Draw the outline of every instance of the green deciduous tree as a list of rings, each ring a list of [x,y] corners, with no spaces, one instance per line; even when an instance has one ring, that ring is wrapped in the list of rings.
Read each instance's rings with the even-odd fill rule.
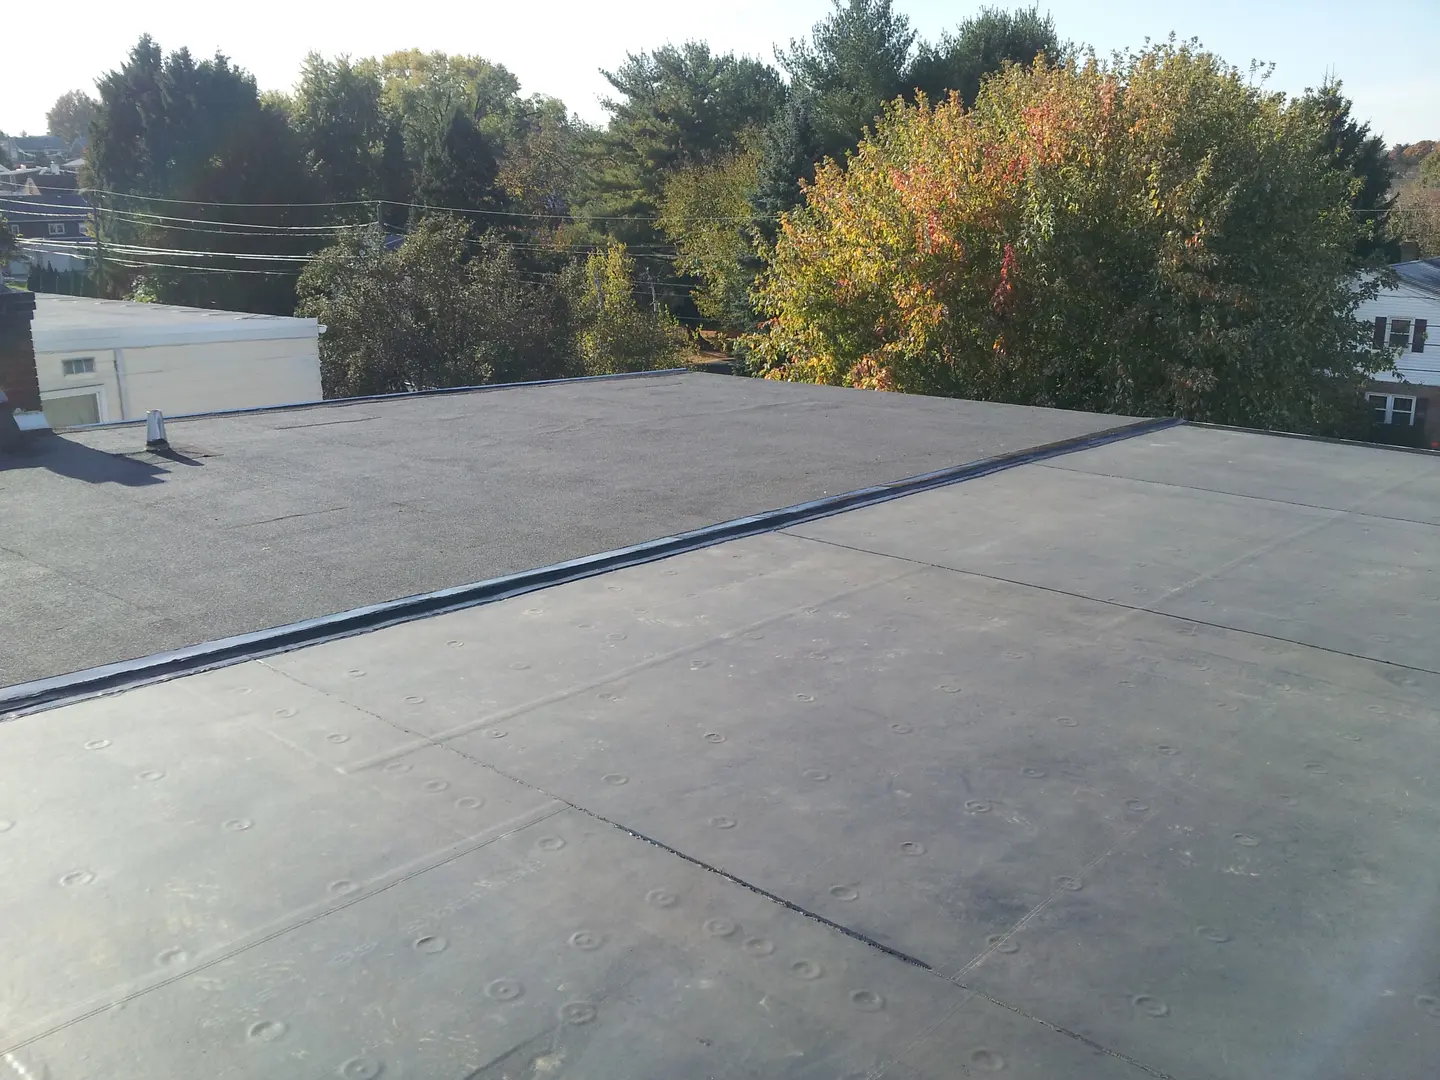
[[[466,221],[434,215],[422,221],[396,250],[388,250],[378,234],[353,237],[325,251],[308,266],[300,279],[298,313],[315,317],[328,328],[321,340],[322,383],[327,397],[408,391],[579,375],[572,305],[556,281],[525,274],[512,249],[473,240]]]
[[[1367,349],[1349,262],[1357,237],[1347,180],[1317,149],[1321,130],[1312,111],[1265,92],[1209,54],[1171,43],[1104,64],[1010,68],[984,84],[972,113],[957,101],[894,106],[847,166],[822,166],[804,207],[788,216],[760,292],[769,327],[752,341],[772,377],[1142,415],[1169,415],[1303,431],[1333,430],[1351,417],[1366,375],[1378,363]]]
[[[660,307],[641,306],[634,296],[635,264],[621,243],[590,255],[578,272],[566,276],[576,293],[579,356],[586,374],[597,375],[660,369],[673,365],[683,336],[676,322]]]
[[[381,104],[382,86],[378,64],[371,59],[354,63],[342,56],[330,62],[313,52],[306,57],[295,92],[288,103],[288,111],[309,167],[326,199],[341,201],[375,198],[381,194],[384,143],[391,124]]]
[[[755,324],[749,291],[761,263],[758,253],[759,236],[751,217],[751,200],[755,195],[760,157],[756,150],[743,150],[709,164],[690,166],[673,171],[666,182],[659,224],[677,248],[676,269],[701,281],[693,296],[700,314],[727,331],[753,330]]]
[[[502,124],[519,90],[519,80],[507,69],[478,56],[411,50],[389,53],[379,61],[384,103],[391,116],[402,118],[412,158],[418,160],[428,147],[443,139],[457,110],[481,126],[490,117]]]
[[[69,144],[83,137],[88,138],[91,125],[97,106],[95,99],[82,90],[74,90],[62,94],[46,114],[47,128],[49,134],[62,138]]]

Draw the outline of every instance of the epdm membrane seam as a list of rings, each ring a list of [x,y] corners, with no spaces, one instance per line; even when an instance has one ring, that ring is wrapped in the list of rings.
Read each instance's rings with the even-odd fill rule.
[[[1116,608],[1124,612],[1098,628],[1111,631],[1137,616],[1146,615],[1235,634],[1255,637],[1396,669],[1440,676],[1440,670],[1421,667],[1383,658],[1374,657],[1251,629],[1244,629],[1187,615],[1181,615],[1035,583],[888,553],[880,553],[833,540],[806,536],[785,529],[785,534],[862,554],[876,555],[911,563],[915,566],[1012,585]],[[1195,578],[1165,593],[1158,602],[1166,601],[1241,564],[1254,555],[1264,554],[1287,541],[1317,530],[1320,526],[1311,526],[1257,549],[1213,571]]]
[[[1058,887],[1014,926],[954,976],[947,976],[928,962],[888,946],[860,932],[808,909],[785,898],[586,807],[571,801],[468,753],[449,742],[427,739],[426,744],[450,751],[465,761],[562,804],[561,809],[570,809],[635,839],[666,852],[694,866],[901,962],[917,967],[939,979],[965,990],[971,996],[959,1002],[947,1015],[947,1019],[977,996],[1061,1035],[1071,1038],[1091,1049],[1124,1062],[1159,1080],[1178,1080],[1173,1076],[1128,1055],[1064,1027],[1044,1020],[961,981],[959,976],[981,962],[1028,922],[1045,910],[1064,890]],[[1117,843],[1087,864],[1075,877],[1079,880],[1123,847],[1144,825],[1135,825]],[[409,735],[415,732],[346,700],[346,703]],[[335,695],[292,676],[295,681],[329,697]],[[943,1019],[932,1031],[915,1039],[911,1046],[919,1045],[944,1023]],[[884,1069],[868,1074],[873,1078],[883,1077]]]
[[[311,690],[338,701],[418,740],[414,743],[347,767],[345,773],[367,769],[429,747],[447,750],[467,762],[543,796],[608,827],[672,855],[693,866],[905,964],[917,967],[938,979],[962,989],[969,995],[947,1013],[947,1019],[977,996],[1098,1052],[1123,1062],[1159,1080],[1177,1080],[1172,1075],[1067,1028],[1045,1020],[961,981],[962,977],[1053,904],[1066,889],[1060,885],[954,975],[948,975],[921,958],[903,952],[673,846],[466,752],[451,741],[458,737],[601,686],[630,674],[736,638],[751,628],[782,622],[815,603],[810,602],[760,621],[681,648],[585,683],[432,736],[425,735],[261,660],[262,665]],[[1133,825],[1121,838],[1075,873],[1073,880],[1081,880],[1125,846],[1147,823]],[[903,579],[907,574],[898,575],[840,592],[826,601],[853,595]],[[917,1037],[909,1046],[919,1046],[944,1023],[942,1019],[931,1031]],[[852,549],[871,556],[901,562],[914,562],[885,554]],[[779,533],[795,540],[826,543],[783,531]],[[869,1074],[873,1078],[884,1076],[884,1068]]]
[[[695,652],[737,639],[748,633],[774,625],[792,617],[811,604],[807,603],[734,628],[710,638],[661,653],[631,665],[611,671],[586,682],[484,716],[431,735],[422,734],[387,721],[393,727],[415,736],[416,742],[397,747],[347,765],[346,772],[357,772],[385,764],[431,745],[439,745],[525,713],[566,699],[576,694],[601,687]],[[907,568],[889,577],[835,593],[826,598],[826,602],[852,597],[869,590],[882,587],[909,576],[915,570]],[[780,531],[772,534],[803,542],[808,538]],[[262,659],[263,666],[292,678],[288,673]],[[912,561],[885,556],[877,556],[901,564],[908,564]]]
[[[1102,477],[1169,488],[1182,491],[1196,491],[1259,502],[1332,512],[1377,520],[1390,521],[1440,528],[1440,523],[1390,515],[1368,513],[1357,508],[1364,503],[1342,508],[1269,496],[1254,495],[1221,489],[1132,476],[1089,469],[1081,469],[1044,461],[1033,463],[1040,467],[1072,474]],[[1410,483],[1424,476],[1425,472],[1418,472],[1406,478],[1400,486]],[[1393,486],[1384,490],[1381,494],[1394,490]]]
[[[0,1050],[0,1055],[9,1055],[69,1027],[220,964],[248,951],[387,891],[430,871],[469,855],[569,808],[565,800],[553,800],[557,804],[526,812],[446,848],[438,859],[434,853],[382,876],[368,885],[360,885],[336,901],[319,904],[301,918],[288,920],[282,925],[263,928],[243,940],[170,976],[152,979],[121,994],[89,999],[64,1020],[54,1021],[50,1018],[40,1021],[28,1034]]]

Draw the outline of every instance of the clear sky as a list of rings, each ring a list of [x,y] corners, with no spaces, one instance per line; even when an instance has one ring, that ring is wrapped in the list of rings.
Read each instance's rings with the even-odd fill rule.
[[[118,65],[139,34],[149,31],[167,51],[184,45],[203,57],[219,49],[256,75],[262,89],[288,89],[307,51],[364,56],[410,47],[478,54],[505,65],[522,80],[522,91],[554,94],[590,121],[605,118],[597,99],[607,88],[597,69],[616,65],[630,52],[697,37],[718,48],[771,58],[772,45],[802,34],[829,9],[828,0],[722,0],[694,3],[672,0],[562,0],[444,3],[433,0],[352,0],[346,4],[280,0],[146,0],[142,3],[87,0],[57,5],[24,0],[5,9],[4,89],[0,91],[0,131],[43,133],[45,111],[59,94],[74,87],[92,90],[96,76]],[[1440,0],[1395,0],[1376,6],[1337,0],[1054,0],[1048,4],[1062,38],[1090,44],[1102,52],[1141,45],[1146,37],[1193,36],[1238,67],[1257,59],[1276,64],[1272,86],[1294,93],[1316,84],[1331,70],[1343,78],[1357,113],[1393,144],[1440,136]],[[936,36],[981,5],[930,0],[895,0],[924,36]]]

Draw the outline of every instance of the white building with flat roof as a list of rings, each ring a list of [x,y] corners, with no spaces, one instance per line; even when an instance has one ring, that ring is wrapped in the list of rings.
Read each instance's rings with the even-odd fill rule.
[[[171,415],[317,401],[322,397],[318,349],[321,327],[316,319],[278,316],[46,294],[38,294],[32,330],[41,397],[46,418],[53,428],[136,419],[155,409]]]

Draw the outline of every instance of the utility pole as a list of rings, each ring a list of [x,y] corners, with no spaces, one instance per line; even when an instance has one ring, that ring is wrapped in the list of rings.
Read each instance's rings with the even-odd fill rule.
[[[88,193],[91,198],[92,220],[92,228],[95,244],[94,289],[96,298],[104,298],[104,273],[101,216],[101,198],[97,190],[91,188]]]

